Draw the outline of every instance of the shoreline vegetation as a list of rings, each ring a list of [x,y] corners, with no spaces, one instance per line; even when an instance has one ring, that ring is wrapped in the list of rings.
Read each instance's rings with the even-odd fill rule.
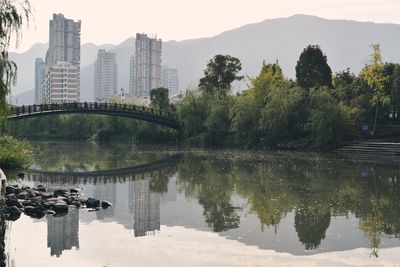
[[[181,102],[175,105],[169,103],[167,88],[155,88],[150,92],[151,107],[177,112],[182,128],[182,133],[158,125],[136,120],[100,115],[68,115],[34,118],[10,123],[9,135],[26,139],[43,140],[43,138],[57,140],[93,140],[99,142],[119,142],[175,144],[204,147],[230,147],[254,149],[319,150],[328,151],[358,139],[383,139],[397,141],[400,133],[398,114],[400,103],[400,64],[383,62],[379,44],[373,44],[369,63],[357,76],[348,69],[332,74],[326,56],[318,45],[309,45],[300,54],[296,67],[296,80],[288,79],[284,74],[278,62],[269,64],[263,63],[259,75],[255,77],[247,77],[248,89],[235,95],[232,92],[231,83],[245,79],[238,74],[241,70],[241,63],[239,59],[228,55],[217,55],[209,61],[197,87],[186,91]],[[110,100],[117,102],[118,98]]]
[[[33,157],[33,148],[28,142],[19,140],[9,136],[0,136],[0,168],[6,171],[8,170],[23,169],[28,167],[32,161]]]

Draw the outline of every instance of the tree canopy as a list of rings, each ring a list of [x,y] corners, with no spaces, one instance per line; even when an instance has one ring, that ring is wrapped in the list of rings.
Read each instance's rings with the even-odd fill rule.
[[[199,86],[200,90],[206,95],[211,96],[217,94],[221,96],[226,96],[229,92],[231,88],[231,83],[236,80],[242,80],[244,76],[239,76],[237,75],[241,68],[241,63],[238,58],[227,55],[217,55],[208,62],[207,67],[204,71],[204,77],[200,79]]]
[[[303,51],[300,56],[296,66],[296,76],[297,82],[301,87],[306,88],[310,88],[314,87],[325,86],[332,87],[332,72],[327,62],[327,58],[322,51],[318,45],[308,45]]]

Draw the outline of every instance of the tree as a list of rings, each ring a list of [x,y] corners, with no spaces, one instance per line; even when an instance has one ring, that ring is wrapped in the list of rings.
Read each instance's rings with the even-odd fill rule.
[[[152,105],[161,109],[168,109],[169,107],[169,93],[168,89],[163,87],[158,87],[160,88],[155,88],[150,91],[150,97],[151,103]]]
[[[385,106],[390,104],[390,98],[385,92],[385,84],[389,78],[383,74],[384,66],[381,54],[380,45],[378,44],[372,44],[373,51],[371,55],[370,61],[370,65],[366,66],[362,71],[362,75],[364,79],[367,83],[373,90],[373,95],[371,101],[371,106],[375,108],[375,115],[374,119],[373,132],[375,132],[376,128],[377,120],[379,113],[379,105]]]
[[[327,63],[327,58],[322,51],[318,45],[308,45],[303,51],[300,56],[296,66],[296,76],[297,82],[301,87],[306,88],[325,86],[332,88],[332,73],[331,69]]]
[[[231,83],[236,80],[242,80],[244,76],[238,76],[237,74],[241,69],[241,63],[238,58],[227,55],[217,55],[207,63],[207,67],[204,71],[204,77],[200,79],[199,87],[203,94],[211,96],[218,94],[221,98],[225,96],[230,92],[231,87]]]
[[[16,77],[17,67],[15,63],[8,58],[8,50],[11,38],[14,34],[16,38],[16,45],[18,46],[21,35],[20,31],[25,21],[29,22],[29,18],[31,14],[31,10],[29,2],[26,0],[19,1],[13,0],[2,0],[0,3],[0,119],[5,118],[8,111],[6,97],[10,92],[10,86],[16,82]]]

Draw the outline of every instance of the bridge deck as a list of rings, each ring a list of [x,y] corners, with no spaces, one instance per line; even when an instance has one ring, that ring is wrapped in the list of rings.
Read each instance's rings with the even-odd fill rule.
[[[86,113],[106,115],[127,117],[146,121],[163,125],[177,130],[181,129],[179,121],[176,113],[161,109],[150,108],[141,106],[133,105],[110,103],[85,102],[83,103],[79,103],[47,104],[23,106],[12,106],[11,113],[8,117],[10,119],[19,119],[49,115],[73,113]]]

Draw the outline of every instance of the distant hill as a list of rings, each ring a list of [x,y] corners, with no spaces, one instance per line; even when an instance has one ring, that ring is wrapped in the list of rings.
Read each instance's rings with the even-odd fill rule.
[[[382,24],[341,20],[329,20],[313,16],[301,15],[296,15],[287,18],[271,19],[234,29],[209,38],[204,38],[181,41],[171,41],[163,43],[163,50],[162,63],[179,69],[180,91],[197,84],[208,61],[216,54],[229,54],[239,58],[242,63],[242,74],[252,76],[257,75],[263,61],[272,62],[278,60],[286,75],[291,78],[295,77],[295,65],[302,50],[309,44],[319,44],[328,58],[328,62],[334,72],[349,68],[357,74],[368,61],[372,43],[380,43],[383,51],[383,57],[385,61],[400,62],[400,25],[394,24]],[[93,63],[99,48],[106,48],[117,53],[117,62],[119,66],[119,72],[118,87],[129,88],[129,56],[133,54],[134,39],[130,38],[118,45],[107,45],[97,46],[93,44],[86,44],[82,45],[81,95],[83,100],[93,100]],[[14,95],[30,89],[34,87],[34,57],[44,57],[48,45],[36,44],[24,54],[11,53],[10,57],[16,61],[19,67],[18,85],[12,90]]]

